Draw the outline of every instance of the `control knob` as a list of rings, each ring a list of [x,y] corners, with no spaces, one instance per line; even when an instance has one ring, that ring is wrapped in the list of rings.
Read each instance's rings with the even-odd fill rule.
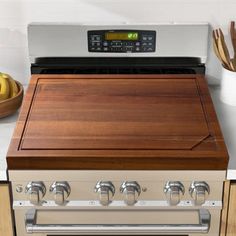
[[[166,194],[167,200],[170,205],[175,205],[179,204],[180,201],[182,197],[183,196],[185,191],[184,187],[182,183],[178,181],[168,181],[165,186],[164,189],[164,193]]]
[[[64,205],[66,202],[66,200],[70,194],[71,190],[69,185],[68,182],[64,181],[60,181],[62,182],[54,182],[51,186],[49,191],[52,193],[54,193],[54,199],[56,204],[59,205]]]
[[[125,200],[124,200],[127,205],[134,205],[137,201],[139,194],[140,196],[141,190],[140,185],[135,181],[125,181],[127,182],[123,182],[120,188],[120,192],[124,194],[125,196]]]
[[[27,193],[29,197],[29,201],[33,204],[36,205],[40,205],[42,202],[42,200],[46,192],[46,188],[43,182],[39,181],[35,182],[29,182],[26,187],[25,189],[26,195]]]
[[[210,192],[210,188],[208,184],[206,182],[202,181],[193,181],[189,189],[189,192],[194,201],[195,205],[200,205],[204,204]]]
[[[115,193],[115,188],[111,181],[99,181],[96,185],[94,191],[99,194],[99,200],[102,205],[106,206],[110,204],[113,197]]]

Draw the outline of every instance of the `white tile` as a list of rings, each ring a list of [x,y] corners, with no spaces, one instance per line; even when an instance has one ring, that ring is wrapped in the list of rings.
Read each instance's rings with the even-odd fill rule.
[[[31,1],[24,5],[23,22],[27,23],[31,21],[60,21],[58,22],[78,21],[82,22],[86,21],[106,19],[122,19],[123,21],[123,16],[116,15],[114,12],[109,12],[101,7],[101,5],[95,5],[84,2],[77,1],[57,1],[59,2],[51,1]]]
[[[19,18],[12,16],[14,17],[2,17],[0,14],[0,28],[7,28],[14,29],[18,29],[18,30],[25,26],[25,24],[22,20],[21,18],[19,21]]]
[[[27,37],[26,33],[22,33],[21,31],[15,29],[5,28],[0,27],[0,48],[5,47],[27,47]]]
[[[20,1],[15,1],[9,0],[11,1],[0,1],[1,17],[16,17],[20,18],[22,15],[22,2]]]
[[[0,71],[5,72],[11,74],[14,78],[23,83],[25,83],[28,81],[29,73],[29,65],[30,67],[28,56],[28,49],[26,48],[7,48],[4,47],[0,48]]]
[[[165,3],[157,4],[159,3],[148,4],[144,4],[139,2],[135,6],[135,11],[131,11],[132,7],[133,7],[133,3],[129,2],[124,8],[122,4],[117,3],[115,4],[109,4],[101,6],[100,7],[109,12],[112,12],[117,15],[121,15],[126,18],[132,21],[157,22],[162,21],[166,22],[170,21],[189,22],[210,21],[213,14],[218,14],[220,6],[208,3],[203,4],[195,3],[189,4],[191,3],[181,3],[181,5],[175,2],[169,3]]]
[[[235,3],[227,3],[221,2],[219,5],[221,10],[218,17],[221,23],[220,25],[225,29],[229,29],[229,24],[231,20],[232,20],[236,21],[236,1],[233,2]]]

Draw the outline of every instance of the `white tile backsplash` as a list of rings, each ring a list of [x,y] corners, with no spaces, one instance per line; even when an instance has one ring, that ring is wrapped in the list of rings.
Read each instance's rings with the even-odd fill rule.
[[[1,27],[0,30],[0,48],[5,47],[27,47],[27,37],[26,32],[23,32],[24,28],[20,29],[6,28]]]
[[[0,71],[5,71],[23,83],[27,83],[29,76],[29,65],[27,49],[27,45],[26,28],[28,23],[33,21],[70,22],[89,22],[94,21],[125,22],[209,22],[214,28],[221,26],[226,33],[228,29],[230,20],[236,20],[236,4],[235,0],[0,0]],[[209,43],[209,57],[207,65],[207,73],[214,79],[220,78],[220,73],[221,69],[219,63],[213,54],[212,49]]]
[[[28,52],[27,47],[0,47],[0,71],[8,73],[15,79],[25,84],[28,80],[30,75],[29,61],[28,56]]]

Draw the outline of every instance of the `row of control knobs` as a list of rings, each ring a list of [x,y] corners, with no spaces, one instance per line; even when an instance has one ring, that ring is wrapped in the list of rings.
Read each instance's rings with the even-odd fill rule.
[[[135,181],[125,181],[127,182],[123,182],[120,188],[120,192],[124,194],[125,199],[124,200],[127,205],[133,205],[137,202],[138,196],[139,196],[141,192],[141,188],[139,184]],[[109,205],[109,202],[110,204],[115,193],[115,188],[111,181],[101,181],[97,183],[95,187],[95,192],[98,192],[99,194],[99,200],[102,205]]]
[[[185,192],[184,186],[181,182],[177,181],[168,181],[165,185],[164,190],[167,200],[170,205],[178,205]],[[139,184],[135,181],[127,181],[122,183],[120,187],[120,191],[124,196],[124,201],[127,205],[131,206],[135,204],[141,192],[141,188]],[[204,204],[206,199],[210,192],[209,186],[206,182],[200,181],[195,181],[190,185],[189,190],[190,196],[193,198],[195,205],[200,205]],[[97,194],[98,192],[100,204],[105,206],[110,204],[115,194],[115,188],[112,182],[108,181],[99,181],[96,185],[94,189]],[[60,182],[55,182],[51,185],[49,190],[54,196],[54,200],[57,205],[64,205],[66,202],[66,200],[69,196],[71,191],[70,187],[68,183],[64,181]],[[26,193],[28,194],[30,202],[35,205],[41,204],[43,198],[46,193],[46,188],[43,182],[37,181],[39,182],[30,182],[26,187]]]
[[[195,205],[200,205],[204,204],[210,192],[210,188],[208,184],[206,182],[202,181],[195,181],[193,182],[192,182],[189,188],[189,193],[193,200]],[[176,205],[179,203],[185,192],[185,190],[184,186],[181,182],[177,181],[171,181],[167,182],[164,188],[164,191],[166,195],[168,201],[170,205]]]
[[[30,182],[26,187],[26,193],[28,194],[30,202],[35,205],[38,205],[42,203],[42,200],[44,196],[46,193],[46,188],[43,182],[39,181],[35,182]],[[61,205],[65,204],[66,202],[66,200],[70,194],[71,190],[69,185],[67,182],[63,181],[64,182],[54,182],[50,187],[49,191],[54,194],[54,199],[56,204]]]
[[[115,188],[111,181],[99,181],[96,185],[94,191],[99,194],[99,200],[101,204],[105,206],[110,204],[115,193]],[[26,193],[28,194],[30,202],[35,205],[41,204],[43,198],[46,193],[46,188],[43,182],[40,181],[36,182],[30,182],[26,187]],[[141,192],[141,189],[138,183],[134,181],[127,181],[122,184],[120,188],[121,193],[125,194],[125,203],[128,205],[133,205],[136,203],[137,199]],[[50,187],[49,191],[54,194],[54,199],[56,204],[60,205],[64,205],[66,202],[66,200],[69,196],[71,191],[70,187],[68,183],[63,181],[64,182],[54,182]]]

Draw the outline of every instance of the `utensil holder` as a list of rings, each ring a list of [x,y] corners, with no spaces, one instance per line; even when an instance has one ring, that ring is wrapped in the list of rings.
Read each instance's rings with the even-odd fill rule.
[[[227,104],[232,106],[236,106],[236,72],[230,71],[224,68],[223,67],[222,72],[221,90],[220,97],[221,101]]]

